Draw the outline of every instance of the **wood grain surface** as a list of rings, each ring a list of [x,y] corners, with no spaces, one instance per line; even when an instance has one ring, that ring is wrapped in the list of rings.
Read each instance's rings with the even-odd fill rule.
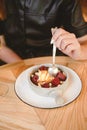
[[[82,82],[82,89],[81,93],[78,98],[71,103],[63,107],[58,108],[48,109],[36,108],[26,104],[19,99],[16,95],[14,90],[14,86],[16,79],[21,72],[26,69],[34,65],[38,64],[47,63],[51,63],[52,61],[52,57],[39,57],[41,58],[27,59],[23,60],[23,61],[11,64],[7,64],[3,66],[0,67],[0,130],[87,130],[87,61],[75,61],[71,59],[68,57],[56,57],[56,63],[64,65],[74,70],[79,76]]]

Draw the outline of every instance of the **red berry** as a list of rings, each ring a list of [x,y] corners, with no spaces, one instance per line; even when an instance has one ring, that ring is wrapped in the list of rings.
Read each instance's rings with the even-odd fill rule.
[[[59,72],[56,77],[60,79],[61,81],[65,81],[66,80],[66,76],[61,72]]]
[[[52,81],[53,82],[51,82],[53,87],[59,85],[60,83],[60,82],[59,78],[55,77]]]
[[[41,70],[48,70],[48,67],[44,66],[42,66],[38,69]]]
[[[50,88],[49,83],[44,83],[46,84],[40,85],[44,88],[49,88],[49,86]]]
[[[35,76],[31,77],[32,82],[36,84],[37,84],[38,76],[37,75],[33,75]]]

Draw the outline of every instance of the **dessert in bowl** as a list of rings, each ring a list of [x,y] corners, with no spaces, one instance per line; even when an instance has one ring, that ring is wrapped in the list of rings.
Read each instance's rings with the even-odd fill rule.
[[[46,96],[44,97],[48,96],[57,98],[61,95],[62,95],[65,90],[67,89],[69,81],[69,75],[67,71],[64,66],[60,65],[56,65],[57,69],[58,67],[58,72],[55,76],[51,75],[50,75],[48,71],[49,67],[52,67],[52,64],[39,64],[41,65],[31,66],[33,67],[29,68],[28,77],[29,84],[33,91],[39,95],[42,96]]]

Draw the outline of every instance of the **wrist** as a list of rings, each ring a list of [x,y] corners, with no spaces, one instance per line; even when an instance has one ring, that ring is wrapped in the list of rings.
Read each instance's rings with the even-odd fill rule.
[[[79,57],[80,60],[87,60],[87,46],[81,45],[81,47]]]

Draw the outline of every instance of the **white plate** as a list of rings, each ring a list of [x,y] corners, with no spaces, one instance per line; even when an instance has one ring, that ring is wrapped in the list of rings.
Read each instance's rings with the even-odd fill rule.
[[[51,97],[46,97],[40,96],[37,94],[30,88],[29,83],[27,79],[27,77],[29,69],[27,69],[20,74],[17,79],[15,83],[15,91],[17,95],[20,99],[26,103],[35,107],[46,108],[51,108],[60,107],[65,105],[71,102],[77,98],[80,93],[82,88],[82,84],[80,79],[76,73],[71,69],[67,67],[63,66],[62,67],[68,71],[70,78],[70,83],[63,95],[64,102],[62,104],[60,103],[57,104],[55,101],[55,99]]]

